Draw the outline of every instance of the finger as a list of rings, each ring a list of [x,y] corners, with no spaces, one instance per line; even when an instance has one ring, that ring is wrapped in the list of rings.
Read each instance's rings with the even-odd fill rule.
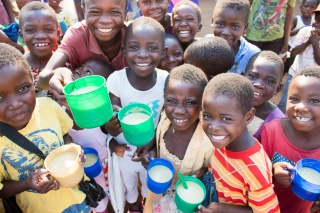
[[[114,111],[120,111],[121,109],[121,107],[117,105],[112,105]],[[117,114],[116,113],[116,115],[117,115]]]

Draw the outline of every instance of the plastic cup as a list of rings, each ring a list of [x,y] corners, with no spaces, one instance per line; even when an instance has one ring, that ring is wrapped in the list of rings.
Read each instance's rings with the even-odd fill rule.
[[[185,180],[188,187],[188,189],[185,189],[182,183],[179,178],[176,184],[176,192],[175,201],[177,208],[181,211],[185,213],[192,213],[196,211],[198,207],[203,201],[205,198],[206,193],[206,189],[203,183],[198,179],[194,177],[188,176],[184,176],[184,180]],[[183,190],[188,190],[188,195],[192,194],[192,199],[190,200],[185,200],[188,198],[186,197],[187,193],[185,193],[185,195],[179,193],[184,193],[185,191]],[[198,197],[201,196],[203,197]]]
[[[60,186],[66,188],[73,187],[79,184],[84,175],[84,170],[83,166],[79,164],[78,148],[76,146],[68,145],[64,145],[57,148],[50,153],[46,158],[44,162],[44,166],[49,170],[51,176],[56,180],[57,180]]]
[[[155,135],[154,123],[152,113],[153,115],[152,109],[148,105],[140,103],[135,103],[128,105],[121,109],[118,115],[118,119],[119,119],[124,136],[128,143],[137,146],[142,146],[148,144]]]
[[[316,180],[320,180],[313,174],[315,173],[307,174],[302,174],[303,170],[303,168],[308,168],[316,171],[312,171],[320,173],[320,161],[313,159],[309,158],[305,158],[298,161],[296,165],[294,170],[292,172],[292,184],[291,182],[292,191],[299,197],[304,200],[312,202],[312,201],[316,201],[319,199],[320,195],[320,184],[316,184],[309,181],[304,178],[305,177],[315,178]]]
[[[174,174],[174,168],[172,164],[168,160],[161,158],[157,158],[153,160],[148,164],[147,173],[147,186],[150,191],[156,194],[162,194],[166,192],[171,185],[173,176]]]
[[[84,154],[86,157],[86,161],[84,165],[84,171],[89,178],[94,178],[98,176],[101,172],[102,170],[102,166],[99,157],[98,153],[94,148],[86,147],[88,148],[83,148]]]
[[[61,21],[60,23],[59,21],[59,25],[63,35],[64,34],[65,34],[68,28],[68,26],[66,22],[65,21]]]
[[[108,122],[111,118],[113,113],[112,106],[106,85],[106,80],[101,76],[96,75],[92,75],[86,77],[80,78],[66,85],[63,90],[64,93],[69,106],[75,121],[78,126],[82,128],[93,128],[98,127]]]

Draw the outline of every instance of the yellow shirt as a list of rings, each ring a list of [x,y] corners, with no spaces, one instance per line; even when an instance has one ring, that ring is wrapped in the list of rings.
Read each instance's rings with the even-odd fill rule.
[[[40,149],[46,156],[57,147],[64,145],[63,136],[72,128],[73,122],[57,103],[50,99],[45,97],[41,98],[37,98],[36,106],[31,119],[25,128],[18,131],[26,137]],[[9,140],[7,137],[0,137],[0,157],[1,161],[0,166],[0,182],[7,180],[25,180],[37,169],[43,167],[43,160],[34,154],[27,151]],[[42,213],[40,212],[53,213],[60,212],[72,205],[81,203],[85,198],[85,194],[80,191],[76,188],[60,188],[58,191],[52,190],[45,194],[41,194],[31,190],[25,191],[17,195],[16,196],[18,205],[19,205],[23,212],[29,212]],[[0,183],[0,190],[4,185]]]

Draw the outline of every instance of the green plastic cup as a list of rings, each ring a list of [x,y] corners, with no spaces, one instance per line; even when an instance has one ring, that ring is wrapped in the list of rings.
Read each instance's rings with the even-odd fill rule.
[[[196,211],[197,211],[198,207],[202,203],[205,198],[206,193],[206,189],[203,183],[198,179],[194,177],[188,176],[184,176],[184,179],[189,189],[185,189],[180,179],[177,181],[176,186],[176,192],[175,201],[177,208],[181,211],[185,213],[192,213]]]
[[[76,124],[82,128],[93,128],[98,127],[108,122],[111,118],[113,113],[112,106],[106,85],[106,80],[101,76],[96,75],[93,75],[81,78],[80,78],[66,85],[63,90],[67,101],[73,116]]]
[[[119,119],[123,134],[128,143],[137,146],[142,146],[148,144],[155,135],[154,123],[152,113],[153,115],[152,109],[148,105],[140,103],[134,103],[128,105],[121,109],[118,115],[118,119]]]

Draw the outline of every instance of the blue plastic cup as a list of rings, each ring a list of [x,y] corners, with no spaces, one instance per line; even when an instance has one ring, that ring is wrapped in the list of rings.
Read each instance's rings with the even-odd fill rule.
[[[98,153],[94,148],[88,147],[87,148],[83,148],[84,154],[86,157],[86,161],[84,165],[84,171],[89,178],[94,178],[98,176],[102,170],[102,166],[100,161]]]
[[[302,174],[303,168],[309,168],[314,170],[316,170],[312,172],[316,172],[320,173],[320,161],[315,159],[307,158],[298,161],[296,165],[294,170],[292,172],[292,181],[291,186],[294,193],[299,197],[304,200],[309,201],[316,201],[319,199],[320,195],[320,184],[311,183],[302,176],[307,174]],[[315,178],[318,180],[320,179]]]
[[[59,21],[60,28],[62,32],[62,34],[65,34],[68,28],[68,26],[66,22],[65,21],[61,21],[60,23]]]
[[[174,173],[174,168],[170,161],[167,160],[163,158],[157,158],[153,160],[148,164],[147,173],[147,186],[150,191],[156,194],[162,194],[166,192],[171,185]]]

